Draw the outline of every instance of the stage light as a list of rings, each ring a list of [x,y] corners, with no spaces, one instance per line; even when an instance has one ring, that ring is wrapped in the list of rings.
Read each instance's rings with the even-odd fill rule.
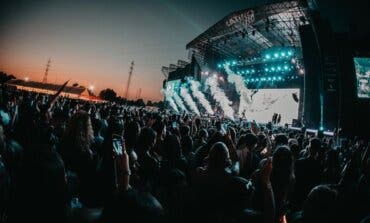
[[[94,91],[95,87],[94,85],[90,85],[88,89],[91,91]]]
[[[24,80],[24,81],[28,82],[26,81],[29,81],[29,77],[25,77]]]
[[[265,71],[268,72],[269,71],[268,68],[265,68]]]
[[[322,131],[324,131],[324,127],[322,126],[320,126],[319,130]]]
[[[230,63],[231,62],[226,62],[226,66],[227,64],[229,67]]]
[[[251,82],[254,82],[254,79],[252,77]]]
[[[275,76],[271,79],[276,80],[276,77]]]
[[[286,56],[285,52],[282,52],[281,55],[283,57],[285,57]]]
[[[288,70],[289,69],[287,65],[285,65],[284,68],[284,70]]]
[[[267,80],[271,81],[271,77],[268,77]]]
[[[288,51],[288,55],[291,56],[293,54],[292,51]]]
[[[275,71],[275,67],[271,67],[271,70],[274,71]]]
[[[259,78],[256,78],[256,81],[259,81]]]
[[[282,80],[282,77],[278,76],[280,77],[277,77],[278,80]]]
[[[246,72],[242,71],[240,72],[243,74]]]
[[[237,63],[238,62],[234,61],[233,60],[232,65],[236,65]]]
[[[205,75],[209,75],[209,72],[207,71],[206,70]]]
[[[255,73],[255,70],[253,69],[250,71],[253,73]]]
[[[305,72],[303,68],[300,68],[299,70],[299,74],[303,75]]]
[[[219,69],[220,68],[223,66],[220,64],[217,65]]]
[[[265,57],[266,59],[270,59],[271,57],[270,53],[269,55],[268,53]]]
[[[279,67],[278,65],[277,70],[279,70],[280,72],[281,68],[280,65]]]
[[[248,70],[246,70],[246,74],[249,74],[251,72]]]
[[[291,61],[293,65],[294,64],[296,63],[296,59],[293,58]]]

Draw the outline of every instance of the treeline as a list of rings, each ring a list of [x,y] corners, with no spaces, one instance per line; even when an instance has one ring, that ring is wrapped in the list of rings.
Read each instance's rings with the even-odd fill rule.
[[[99,93],[99,97],[104,100],[111,101],[115,102],[132,106],[138,106],[142,107],[147,106],[152,106],[160,108],[164,108],[165,107],[165,103],[163,101],[155,102],[150,101],[150,99],[146,104],[143,99],[132,100],[128,100],[119,96],[117,96],[117,93],[112,89],[108,88],[103,90]]]
[[[2,84],[8,81],[8,80],[15,79],[17,78],[14,76],[15,75],[4,73],[6,72],[0,71],[0,84]]]

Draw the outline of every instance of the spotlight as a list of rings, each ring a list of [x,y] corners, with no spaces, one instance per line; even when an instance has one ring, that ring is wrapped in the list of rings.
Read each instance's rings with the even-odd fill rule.
[[[299,74],[303,75],[305,72],[303,68],[300,68],[299,70]]]
[[[217,65],[219,69],[220,68],[223,66],[220,64]]]
[[[268,77],[268,80],[271,81],[271,77]]]
[[[276,80],[276,77],[275,76],[271,79]]]
[[[293,58],[291,61],[293,65],[294,64],[297,62],[296,59]]]
[[[234,61],[233,60],[232,65],[236,65],[237,63],[238,62]]]
[[[88,89],[91,91],[94,91],[95,87],[94,85],[90,85]]]
[[[284,67],[284,70],[288,70],[288,66],[286,64]]]
[[[278,58],[279,57],[278,53],[275,53],[274,56],[276,58]]]
[[[265,58],[268,59],[272,58],[271,57],[271,55],[270,54],[266,54]]]
[[[292,51],[288,51],[288,55],[291,56],[293,54]]]
[[[285,57],[286,56],[285,52],[282,52],[281,55],[283,57]]]
[[[279,70],[280,72],[281,68],[280,65],[279,67],[278,65],[277,70]]]
[[[265,68],[265,71],[268,72],[269,71],[268,68]]]
[[[320,126],[319,130],[322,131],[324,131],[324,127],[322,126]]]
[[[282,77],[278,76],[280,77],[277,77],[278,80],[282,80]]]
[[[24,81],[28,82],[26,81],[29,81],[29,77],[25,77],[24,80]]]
[[[275,67],[272,67],[271,70],[274,71],[275,71]]]

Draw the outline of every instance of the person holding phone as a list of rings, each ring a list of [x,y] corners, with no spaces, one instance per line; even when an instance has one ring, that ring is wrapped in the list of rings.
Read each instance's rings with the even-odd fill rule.
[[[129,158],[126,150],[124,138],[121,135],[115,134],[112,135],[113,152],[115,171],[116,186],[118,190],[128,190],[129,188],[129,181],[131,173],[129,165]]]

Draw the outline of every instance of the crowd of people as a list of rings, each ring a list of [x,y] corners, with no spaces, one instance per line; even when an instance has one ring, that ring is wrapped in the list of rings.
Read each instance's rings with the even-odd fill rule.
[[[311,135],[304,131],[292,130],[284,126],[278,127],[271,123],[259,124],[245,120],[228,120],[221,117],[201,117],[188,114],[174,114],[167,111],[155,111],[137,107],[131,107],[110,102],[98,104],[49,95],[1,89],[0,101],[0,222],[100,222],[104,223],[125,222],[252,222],[277,223],[310,222],[370,222],[370,149],[367,139],[347,138],[336,136]]]

